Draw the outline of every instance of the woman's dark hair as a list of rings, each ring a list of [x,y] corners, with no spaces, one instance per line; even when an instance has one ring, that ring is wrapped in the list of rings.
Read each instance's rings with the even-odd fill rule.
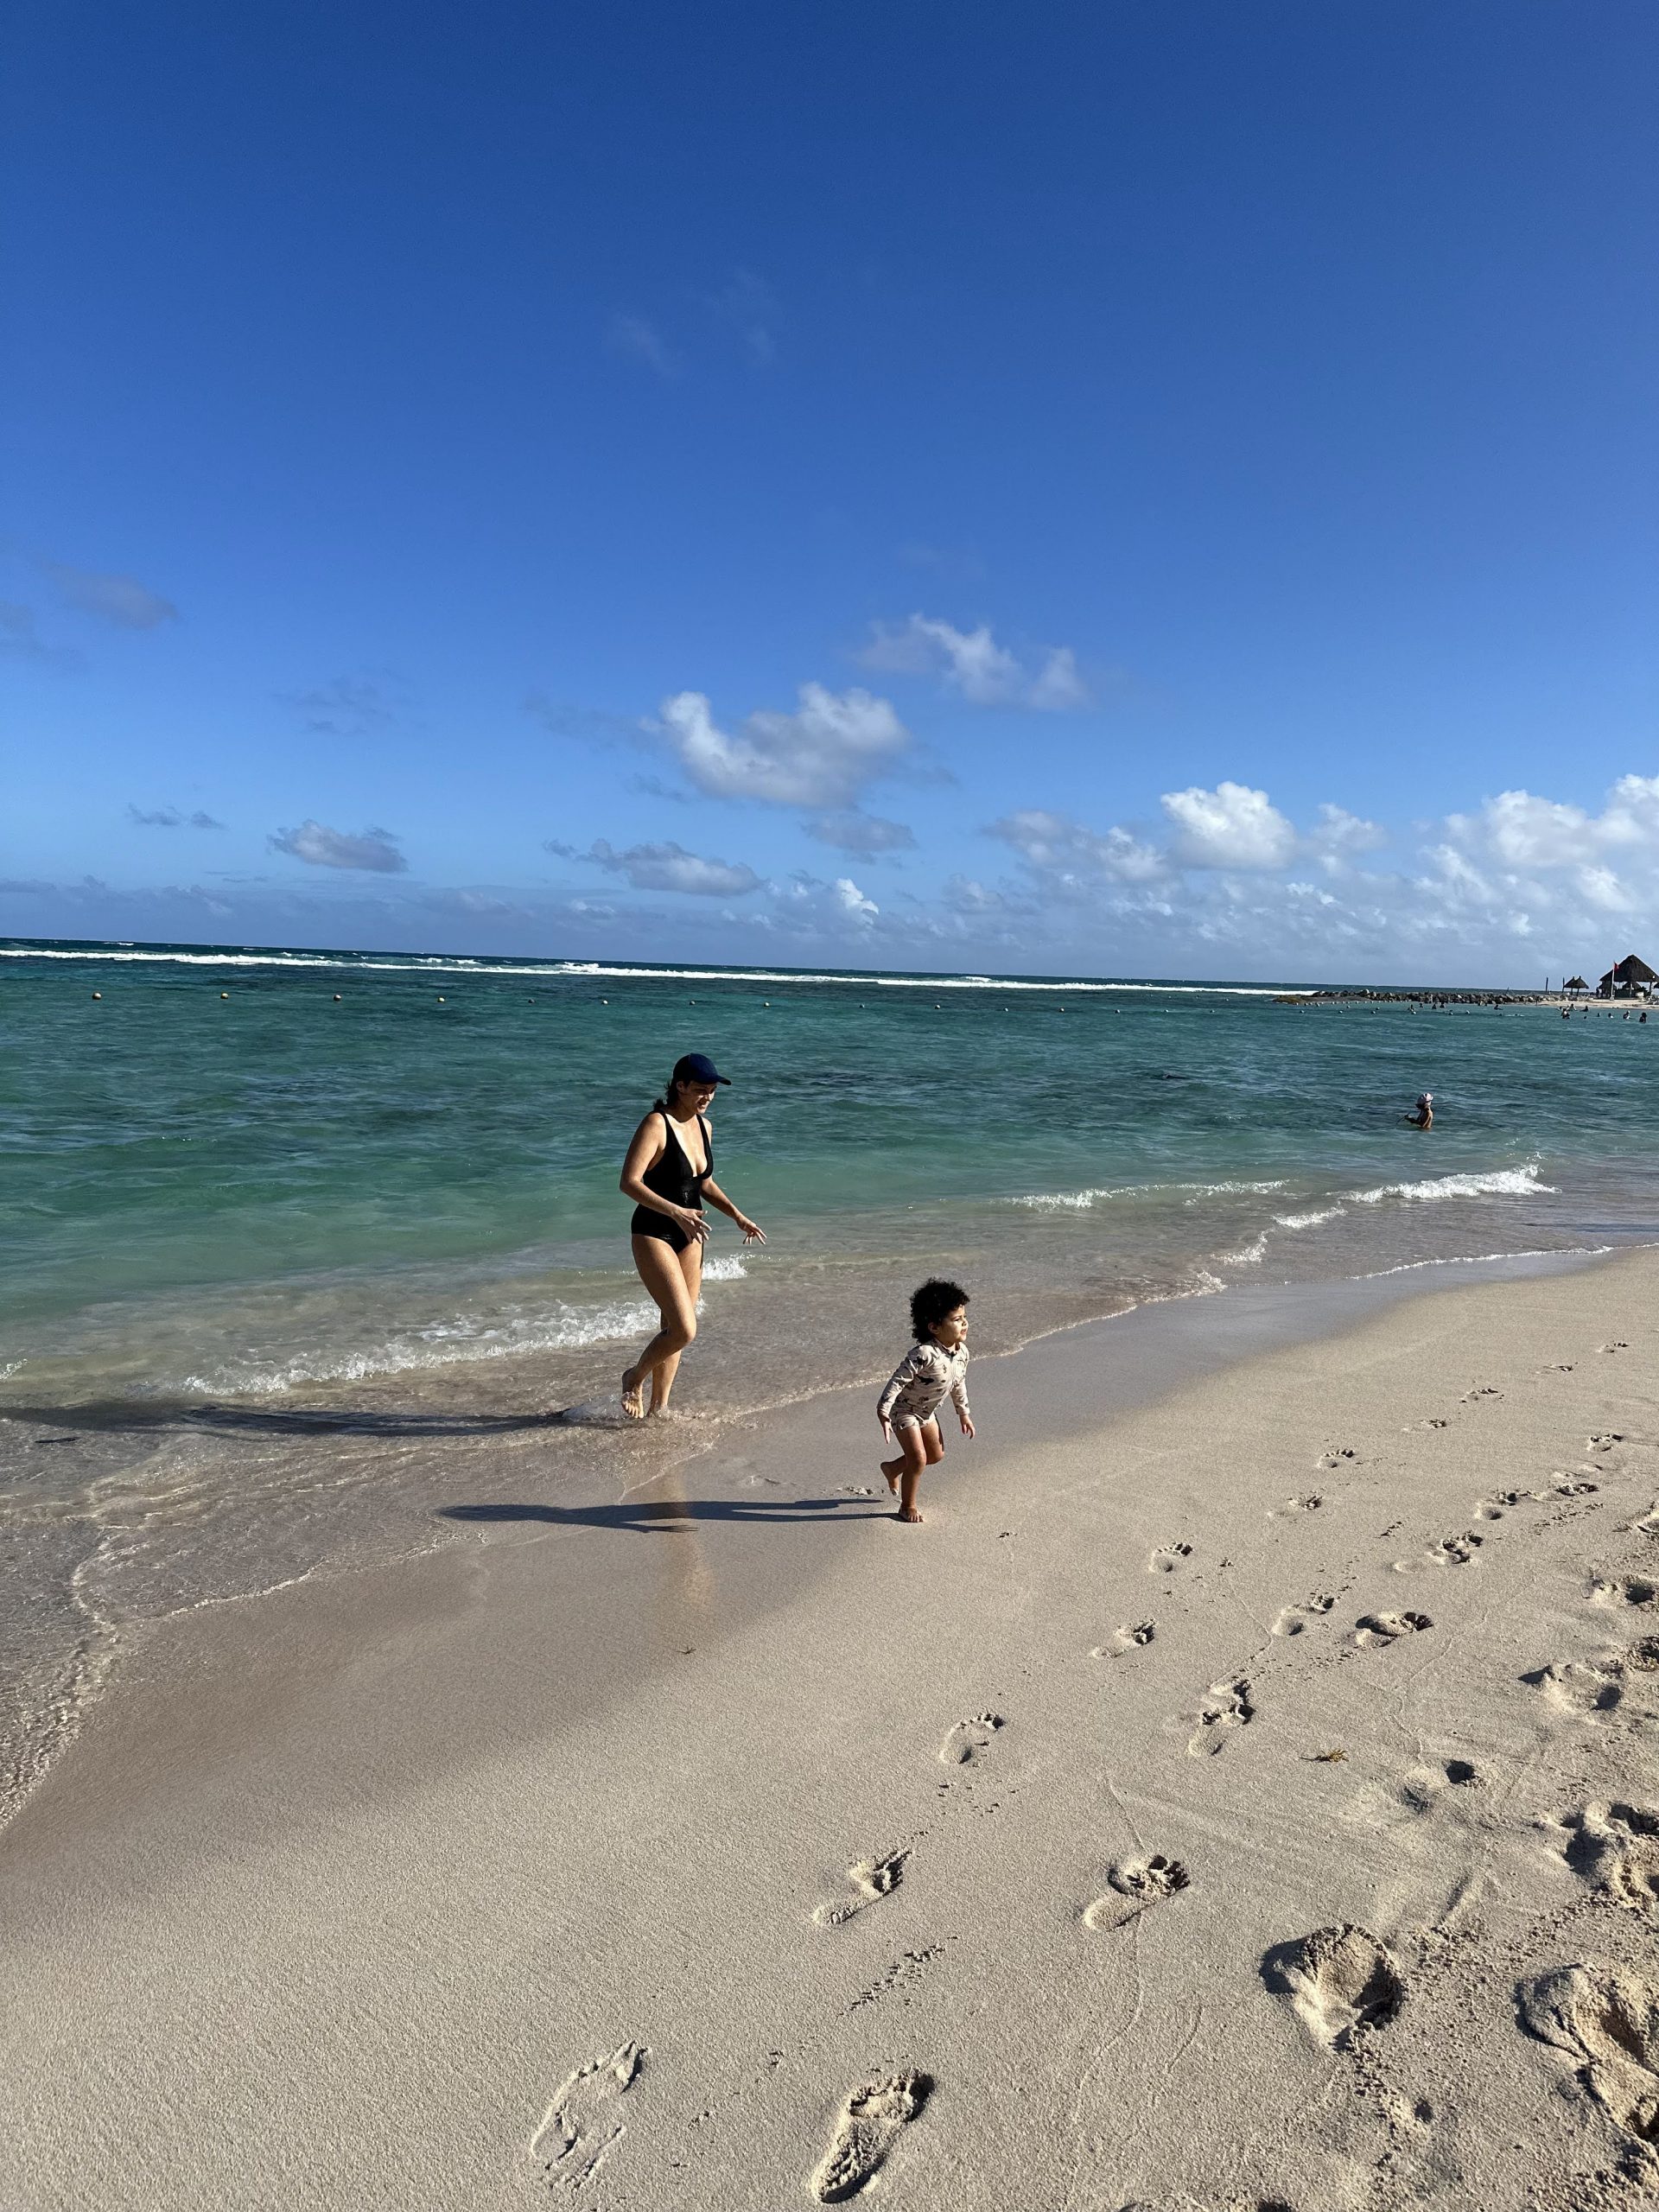
[[[936,1326],[950,1314],[969,1303],[969,1294],[958,1285],[945,1279],[929,1279],[912,1294],[909,1305],[913,1332],[918,1341],[930,1336]]]
[[[652,1111],[666,1111],[677,1089],[683,1084],[707,1079],[698,1076],[695,1071],[688,1071],[688,1064],[699,1056],[685,1054],[676,1065],[664,1087],[664,1095],[653,1101]]]

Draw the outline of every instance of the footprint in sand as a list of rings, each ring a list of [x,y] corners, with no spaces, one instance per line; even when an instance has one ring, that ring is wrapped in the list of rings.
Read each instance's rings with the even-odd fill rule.
[[[1603,1432],[1592,1434],[1586,1440],[1586,1449],[1592,1452],[1605,1453],[1611,1450],[1625,1440],[1622,1432]]]
[[[1432,1618],[1421,1611],[1370,1613],[1362,1617],[1356,1624],[1354,1642],[1357,1648],[1388,1647],[1407,1636],[1431,1629],[1433,1625]]]
[[[1122,1625],[1114,1630],[1112,1643],[1094,1647],[1089,1656],[1096,1658],[1121,1656],[1132,1650],[1148,1645],[1155,1637],[1155,1623],[1150,1618],[1131,1625]]]
[[[1485,1535],[1477,1535],[1473,1529],[1465,1529],[1461,1535],[1444,1535],[1422,1555],[1430,1566],[1472,1566],[1476,1554],[1486,1540]],[[1410,1560],[1401,1560],[1397,1562],[1404,1568],[1414,1563]]]
[[[812,1916],[814,1924],[823,1928],[841,1926],[897,1888],[902,1881],[904,1869],[911,1852],[902,1847],[878,1859],[860,1859],[848,1867],[848,1879],[854,1894],[847,1898],[818,1905]]]
[[[1459,1403],[1470,1403],[1484,1400],[1500,1399],[1503,1394],[1493,1386],[1475,1386],[1459,1400]]]
[[[1570,1834],[1564,1852],[1569,1865],[1618,1905],[1651,1916],[1659,1911],[1659,1808],[1612,1801],[1591,1803],[1567,1816],[1565,1825]]]
[[[1552,1475],[1550,1497],[1554,1500],[1569,1499],[1598,1493],[1599,1487],[1598,1484],[1573,1472],[1560,1471]]]
[[[1316,1593],[1300,1604],[1287,1605],[1282,1609],[1272,1624],[1272,1634],[1281,1637],[1293,1637],[1302,1634],[1313,1621],[1329,1613],[1334,1606],[1335,1598],[1321,1593]]]
[[[1251,1723],[1255,1714],[1249,1682],[1241,1676],[1211,1685],[1210,1701],[1199,1712],[1198,1726],[1187,1746],[1190,1756],[1198,1757],[1215,1756],[1224,1751],[1233,1732]]]
[[[574,2195],[586,2184],[626,2130],[626,2124],[618,2115],[618,2107],[637,2077],[647,2053],[646,2048],[630,2039],[607,2057],[595,2058],[570,2075],[555,2095],[531,2145],[531,2155],[541,2166],[544,2179],[555,2193]]]
[[[1316,1464],[1320,1471],[1335,1471],[1357,1461],[1357,1454],[1353,1447],[1333,1447],[1324,1453]]]
[[[1286,1501],[1285,1510],[1291,1512],[1317,1511],[1322,1509],[1325,1501],[1322,1496],[1318,1494],[1294,1495]]]
[[[863,2190],[884,2164],[903,2127],[918,2116],[932,2085],[926,2074],[906,2072],[870,2081],[849,2096],[842,2108],[830,2148],[811,2178],[814,2196],[824,2203],[847,2201]]]
[[[963,1719],[950,1731],[938,1755],[940,1762],[948,1765],[967,1764],[977,1759],[990,1744],[995,1734],[1006,1725],[1002,1715],[988,1712]]]
[[[1178,1571],[1192,1555],[1192,1547],[1185,1542],[1176,1542],[1154,1551],[1147,1563],[1147,1572],[1158,1573],[1169,1573]]]
[[[1604,1353],[1612,1353],[1623,1351],[1630,1348],[1628,1342],[1624,1340],[1614,1340],[1599,1347],[1599,1351]]]
[[[1520,1986],[1521,2022],[1532,2035],[1567,2054],[1578,2068],[1580,2080],[1618,2127],[1645,2145],[1659,2143],[1659,1987],[1631,1969],[1605,1961],[1584,1961],[1549,1972]]]
[[[1480,1786],[1483,1779],[1475,1765],[1469,1760],[1453,1758],[1434,1766],[1417,1769],[1408,1774],[1400,1788],[1399,1801],[1410,1812],[1421,1815],[1431,1811],[1448,1787],[1464,1789]]]
[[[1155,2205],[1146,2200],[1135,2200],[1120,2208],[1120,2212],[1295,2212],[1295,2209],[1281,2198],[1229,2198],[1224,2202],[1215,2201],[1207,2208],[1189,2196],[1184,2195],[1163,2199]]]
[[[1647,1511],[1623,1526],[1620,1533],[1629,1533],[1648,1537],[1659,1536],[1659,1500],[1656,1500]]]
[[[1496,1521],[1503,1518],[1506,1511],[1524,1502],[1537,1502],[1541,1497],[1541,1493],[1529,1490],[1515,1489],[1495,1493],[1492,1497],[1478,1501],[1475,1509],[1477,1517],[1487,1521]]]
[[[1620,1653],[1607,1654],[1597,1660],[1560,1662],[1521,1677],[1528,1684],[1540,1688],[1557,1708],[1595,1724],[1618,1714],[1621,1721],[1642,1722],[1654,1719],[1652,1690],[1659,1686],[1644,1684],[1638,1678],[1659,1672],[1659,1637],[1646,1637]],[[1645,1690],[1650,1693],[1639,1707],[1632,1700],[1631,1692]]]
[[[1616,1575],[1605,1578],[1597,1577],[1591,1585],[1590,1596],[1592,1602],[1605,1605],[1626,1605],[1644,1609],[1659,1601],[1659,1584],[1645,1577],[1631,1574]]]
[[[1128,1924],[1152,1905],[1174,1897],[1190,1885],[1190,1877],[1183,1863],[1159,1853],[1147,1857],[1121,1862],[1108,1872],[1109,1891],[1091,1903],[1082,1914],[1083,1925],[1092,1931],[1110,1930]]]
[[[1592,1721],[1615,1713],[1624,1701],[1624,1690],[1617,1662],[1564,1662],[1555,1663],[1522,1679],[1543,1690],[1551,1703],[1560,1709]]]
[[[1348,2052],[1364,2037],[1384,2029],[1398,2014],[1406,1999],[1406,1986],[1393,1955],[1376,1936],[1362,1926],[1348,1923],[1319,1929],[1306,1936],[1272,1948],[1262,1961],[1262,1975],[1270,1989],[1287,1999],[1309,2033],[1327,2048]]]

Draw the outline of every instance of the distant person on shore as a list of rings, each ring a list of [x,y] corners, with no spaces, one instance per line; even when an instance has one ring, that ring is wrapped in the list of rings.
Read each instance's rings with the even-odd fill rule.
[[[876,1414],[883,1438],[898,1445],[898,1456],[880,1464],[890,1490],[899,1497],[899,1520],[918,1524],[923,1517],[915,1504],[922,1470],[942,1460],[944,1448],[937,1412],[948,1394],[954,1402],[963,1435],[970,1440],[976,1433],[965,1390],[969,1296],[959,1285],[940,1279],[929,1279],[913,1294],[909,1304],[916,1340],[880,1393]]]
[[[677,1062],[667,1087],[636,1131],[624,1163],[620,1188],[637,1203],[632,1224],[632,1254],[640,1278],[659,1309],[660,1329],[621,1379],[623,1412],[632,1421],[645,1417],[645,1378],[651,1378],[650,1413],[665,1413],[683,1352],[696,1334],[703,1247],[709,1233],[703,1200],[735,1221],[747,1243],[766,1243],[761,1230],[734,1205],[714,1181],[712,1136],[706,1114],[717,1086],[729,1084],[705,1054],[690,1052]]]
[[[1414,1109],[1402,1117],[1407,1124],[1421,1130],[1432,1129],[1433,1123],[1433,1095],[1426,1091],[1418,1096]]]

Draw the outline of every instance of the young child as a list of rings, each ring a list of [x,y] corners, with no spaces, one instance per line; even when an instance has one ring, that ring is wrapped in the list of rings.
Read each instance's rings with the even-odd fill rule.
[[[898,1456],[880,1464],[890,1489],[900,1497],[898,1519],[912,1524],[923,1518],[914,1503],[922,1469],[943,1460],[944,1446],[937,1411],[948,1392],[955,1403],[963,1435],[970,1440],[976,1435],[965,1389],[969,1294],[954,1282],[931,1278],[914,1293],[909,1304],[916,1341],[881,1391],[876,1414],[884,1438],[899,1445]]]

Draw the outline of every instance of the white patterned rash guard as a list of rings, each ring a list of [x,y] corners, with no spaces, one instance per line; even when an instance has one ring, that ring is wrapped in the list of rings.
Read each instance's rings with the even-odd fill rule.
[[[934,1414],[948,1393],[962,1417],[970,1418],[964,1380],[969,1353],[965,1343],[949,1351],[931,1338],[917,1342],[899,1365],[882,1390],[878,1403],[878,1417],[898,1426],[925,1421]]]

